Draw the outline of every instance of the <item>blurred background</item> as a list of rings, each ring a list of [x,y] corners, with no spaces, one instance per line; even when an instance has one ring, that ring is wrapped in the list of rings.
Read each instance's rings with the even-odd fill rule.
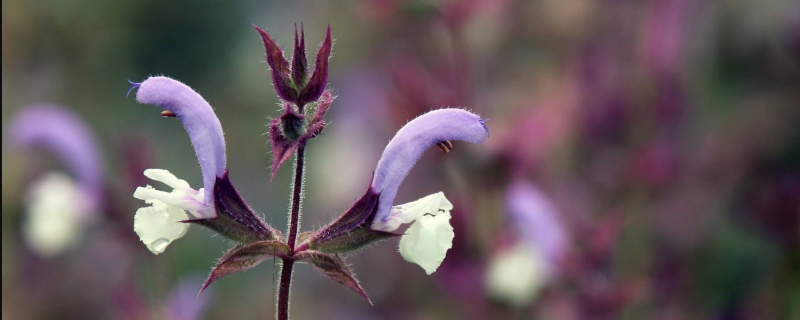
[[[291,166],[283,166],[272,183],[269,179],[270,152],[266,124],[280,113],[261,41],[251,24],[263,27],[290,52],[295,23],[303,24],[311,62],[329,24],[335,41],[330,64],[329,88],[338,96],[328,113],[329,127],[310,143],[302,231],[314,230],[336,217],[364,192],[385,144],[401,126],[418,114],[444,106],[464,107],[485,117],[492,136],[480,145],[455,142],[451,153],[428,150],[406,179],[394,203],[405,203],[442,190],[453,203],[454,246],[437,272],[428,277],[419,266],[404,262],[393,239],[349,255],[347,259],[375,306],[303,265],[295,270],[290,312],[299,319],[799,319],[800,309],[800,2],[787,0],[649,0],[508,0],[214,1],[3,0],[2,9],[2,319],[260,319],[274,316],[276,263],[268,261],[251,270],[221,279],[197,299],[201,283],[230,242],[196,226],[157,257],[148,251],[132,230],[133,215],[144,203],[131,197],[134,189],[149,183],[141,173],[146,168],[166,168],[198,189],[203,183],[191,143],[179,121],[159,117],[160,108],[139,104],[125,94],[130,85],[152,75],[167,75],[197,89],[214,107],[224,129],[231,178],[249,204],[272,225],[285,231]],[[89,202],[51,186],[82,177],[58,147],[24,148],[12,142],[10,131],[26,106],[44,102],[61,105],[82,119],[96,142],[100,188]],[[61,234],[62,238],[39,240],[27,231],[34,221],[44,221],[44,235]],[[62,195],[42,213],[41,194]]]

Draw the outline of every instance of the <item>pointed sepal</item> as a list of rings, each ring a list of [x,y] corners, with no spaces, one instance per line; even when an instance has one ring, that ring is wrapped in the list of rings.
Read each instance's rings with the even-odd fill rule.
[[[271,120],[269,133],[272,147],[272,156],[271,179],[272,179],[281,165],[285,162],[290,159],[294,152],[298,147],[300,141],[305,141],[306,139],[302,135],[299,139],[291,140],[285,136],[282,129],[282,122],[281,118],[276,118]]]
[[[325,126],[324,117],[335,97],[325,90],[316,104],[316,110],[310,123],[306,126],[306,117],[296,112],[293,106],[288,103],[284,103],[284,113],[278,118],[271,120],[269,133],[272,147],[272,157],[271,180],[281,165],[288,160],[289,160],[301,143],[305,143],[310,139],[320,135]]]
[[[297,103],[301,106],[319,99],[325,89],[327,83],[328,73],[328,60],[330,56],[332,48],[332,43],[330,27],[328,25],[326,36],[321,45],[317,53],[314,70],[308,82],[299,94]]]
[[[333,101],[336,98],[328,91],[324,91],[323,93],[317,102],[317,108],[311,121],[308,129],[306,134],[311,137],[315,137],[319,135],[326,124],[324,121],[324,117]]]
[[[269,240],[246,244],[238,244],[232,248],[222,256],[217,264],[212,270],[199,293],[206,289],[212,283],[222,277],[235,273],[251,269],[265,260],[273,257],[278,258],[288,258],[290,251],[288,247],[283,243],[277,240]]]
[[[290,64],[284,57],[283,52],[269,35],[264,30],[257,26],[253,25],[261,37],[265,48],[267,62],[271,68],[273,84],[280,98],[286,101],[296,102],[298,94],[291,81],[291,75]]]
[[[361,286],[351,270],[340,256],[333,254],[327,254],[319,251],[307,250],[294,255],[294,259],[298,261],[307,261],[313,264],[315,269],[330,279],[353,290],[362,296],[372,305],[372,303],[368,296]]]
[[[307,73],[307,61],[305,48],[304,31],[301,23],[301,28],[300,37],[298,40],[297,27],[295,23],[295,41],[293,54],[291,71],[292,75],[292,79],[296,87],[301,89],[305,84]]]
[[[388,239],[403,235],[390,232],[374,230],[370,228],[380,194],[375,192],[370,186],[361,198],[354,203],[353,206],[346,211],[336,220],[318,231],[305,242],[301,244],[300,249],[309,249],[329,253],[338,253],[356,250],[377,241]]]
[[[283,235],[277,230],[266,224],[261,217],[250,208],[232,184],[229,177],[228,170],[221,177],[217,177],[214,187],[214,199],[215,209],[217,216],[213,218],[198,219],[186,220],[185,222],[195,223],[209,228],[229,238],[240,242],[247,243],[269,240],[278,240],[283,239]]]

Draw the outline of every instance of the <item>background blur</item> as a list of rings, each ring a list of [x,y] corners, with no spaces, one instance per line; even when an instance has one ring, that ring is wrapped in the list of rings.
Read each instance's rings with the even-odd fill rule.
[[[221,279],[197,300],[193,297],[218,257],[231,244],[198,226],[160,255],[154,257],[132,232],[133,215],[142,202],[131,197],[134,189],[147,183],[141,173],[144,168],[166,168],[199,189],[202,181],[194,152],[180,122],[160,117],[158,107],[135,104],[126,79],[137,82],[151,75],[166,75],[192,86],[213,105],[224,127],[231,178],[247,201],[275,227],[285,230],[291,166],[283,166],[273,182],[269,182],[270,151],[266,123],[280,114],[261,42],[251,23],[264,27],[286,50],[291,48],[295,23],[303,23],[311,62],[328,24],[335,38],[328,85],[338,97],[327,116],[331,123],[310,145],[302,230],[313,230],[336,217],[362,194],[384,147],[397,129],[420,113],[443,106],[465,107],[485,117],[492,136],[479,146],[456,142],[450,154],[428,150],[406,180],[395,203],[404,203],[441,190],[454,202],[455,242],[440,270],[430,276],[398,255],[396,239],[357,252],[347,258],[375,306],[348,289],[328,281],[307,265],[296,268],[291,303],[292,318],[363,319],[530,319],[799,319],[800,313],[800,5],[797,1],[587,0],[415,0],[314,2],[212,1],[3,0],[2,5],[2,319],[191,319],[168,310],[198,308],[197,316],[207,319],[270,319],[274,312],[276,268],[268,261],[251,270]],[[26,218],[26,194],[31,182],[52,169],[70,174],[48,150],[20,150],[10,146],[7,128],[12,116],[36,101],[62,104],[83,117],[97,136],[104,167],[107,204],[76,246],[55,257],[39,257],[29,249],[20,230]],[[552,206],[568,237],[556,269],[530,298],[512,303],[490,291],[487,270],[497,256],[521,240],[525,225],[509,213],[506,192],[515,181],[534,186]]]

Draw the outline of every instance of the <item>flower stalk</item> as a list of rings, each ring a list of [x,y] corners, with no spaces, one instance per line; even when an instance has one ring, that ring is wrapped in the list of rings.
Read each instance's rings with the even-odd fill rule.
[[[278,295],[277,319],[288,319],[289,309],[289,301],[291,286],[291,280],[294,261],[295,245],[299,228],[301,209],[301,203],[303,195],[304,159],[305,155],[305,141],[297,149],[296,155],[295,170],[293,181],[292,201],[289,220],[287,244],[290,249],[290,256],[282,259],[283,260],[279,282]]]

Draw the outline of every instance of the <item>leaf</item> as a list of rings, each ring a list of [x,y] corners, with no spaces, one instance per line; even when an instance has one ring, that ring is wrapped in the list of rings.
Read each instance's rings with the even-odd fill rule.
[[[395,233],[383,231],[373,230],[366,226],[362,226],[343,234],[334,237],[318,243],[313,241],[309,241],[309,249],[316,250],[328,253],[341,253],[356,250],[375,242],[404,235]]]
[[[370,186],[362,197],[358,200],[336,220],[320,230],[312,237],[311,241],[318,244],[326,242],[326,241],[351,231],[359,227],[363,226],[374,212],[376,208],[380,194],[374,191]]]
[[[234,240],[247,243],[259,241],[282,239],[283,235],[277,230],[268,225],[246,204],[241,196],[232,184],[227,171],[221,177],[217,177],[214,187],[214,200],[217,216],[213,218],[185,220],[188,222],[202,225],[216,231],[221,234]]]
[[[282,51],[271,37],[262,29],[255,25],[253,25],[261,37],[266,51],[266,59],[272,71],[272,78],[275,89],[281,99],[288,101],[295,102],[297,99],[297,90],[290,85],[291,79],[290,80],[291,74],[289,63],[284,57]]]
[[[267,241],[261,241],[249,244],[238,244],[232,248],[222,256],[217,264],[212,270],[199,293],[206,289],[210,284],[222,277],[238,272],[244,271],[254,267],[270,257],[287,258],[290,251],[288,247],[283,243],[277,240],[269,240]]]
[[[322,252],[311,250],[307,250],[296,254],[292,257],[296,260],[309,260],[315,267],[315,269],[330,279],[347,287],[355,291],[363,297],[372,305],[372,303],[365,291],[361,287],[348,266],[340,256],[333,254],[327,254]]]

